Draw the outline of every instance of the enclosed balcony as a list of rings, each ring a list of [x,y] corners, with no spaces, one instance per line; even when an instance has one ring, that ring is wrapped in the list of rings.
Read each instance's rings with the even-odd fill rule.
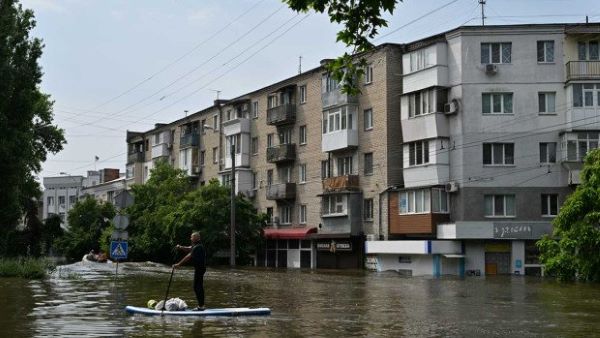
[[[592,60],[590,61],[571,61],[567,62],[566,67],[566,81],[577,80],[600,80],[600,60]]]
[[[278,106],[267,109],[267,125],[277,125],[290,124],[295,122],[296,118],[296,104],[292,103],[285,103]]]
[[[345,176],[340,176],[325,178],[322,183],[324,192],[346,191],[355,190],[360,190],[359,181],[359,175],[343,175]]]
[[[354,129],[343,129],[341,130],[335,131],[322,134],[322,151],[325,152],[348,149],[349,148],[354,148],[358,146],[358,131]]]
[[[128,163],[143,162],[145,159],[144,152],[135,151],[135,152],[128,153],[127,162]]]
[[[223,123],[223,133],[226,137],[229,136],[241,133],[250,133],[250,119],[242,117],[236,117],[232,119],[224,122]]]
[[[196,147],[199,146],[200,142],[200,135],[196,133],[189,133],[191,134],[186,134],[181,136],[180,141],[180,148]]]
[[[161,157],[166,157],[170,155],[169,144],[165,143],[163,143],[152,146],[152,152],[151,150],[152,159],[155,159]]]
[[[296,157],[296,149],[295,144],[283,144],[267,148],[267,161],[270,163],[278,163],[290,161],[294,161]]]
[[[334,90],[329,92],[325,91],[322,92],[322,107],[325,108],[341,105],[354,104],[358,104],[358,97],[342,93],[340,90]]]
[[[296,193],[296,183],[283,183],[281,184],[273,184],[266,187],[266,198],[269,200],[288,200],[295,199]]]

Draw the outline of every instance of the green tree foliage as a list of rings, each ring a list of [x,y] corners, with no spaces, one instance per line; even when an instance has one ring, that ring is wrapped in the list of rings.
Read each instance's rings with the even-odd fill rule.
[[[70,260],[78,260],[92,249],[98,251],[108,251],[108,247],[101,247],[102,236],[106,228],[110,227],[112,218],[116,215],[114,206],[110,203],[105,203],[97,200],[90,196],[88,196],[83,199],[78,201],[68,213],[68,219],[69,227],[62,238],[59,239],[57,245],[60,251]]]
[[[595,150],[587,154],[581,176],[581,183],[569,197],[561,208],[560,213],[554,221],[554,230],[553,237],[545,236],[537,243],[541,253],[540,259],[549,275],[555,276],[561,280],[575,280],[600,281],[600,150]]]
[[[52,125],[53,120],[52,105],[49,95],[43,94],[39,89],[42,73],[37,61],[41,57],[43,45],[40,39],[30,37],[29,32],[36,26],[32,10],[24,10],[16,0],[1,0],[0,5],[0,160],[0,228],[0,235],[14,228],[27,202],[40,195],[40,187],[33,175],[41,171],[41,162],[45,161],[48,152],[55,153],[61,150],[65,140],[62,130]]]
[[[41,238],[41,255],[47,255],[52,254],[55,247],[55,243],[62,237],[64,232],[61,226],[61,221],[60,216],[55,214],[44,220]]]
[[[146,184],[132,186],[134,204],[126,210],[131,218],[129,229],[131,258],[135,260],[153,260],[173,263],[174,257],[173,247],[177,244],[188,244],[191,231],[200,231],[209,262],[214,262],[224,253],[229,253],[230,192],[228,187],[221,186],[217,180],[212,180],[206,185],[191,191],[189,179],[183,171],[171,167],[165,163],[159,163],[151,172],[151,177]],[[236,196],[236,239],[238,260],[240,264],[246,263],[261,241],[260,231],[264,222],[264,216],[258,214],[249,201],[241,196]]]
[[[353,54],[361,54],[372,50],[373,45],[369,40],[375,37],[381,27],[387,27],[387,21],[381,17],[386,13],[392,14],[399,0],[282,0],[293,10],[299,12],[305,12],[312,10],[321,14],[326,11],[332,23],[341,24],[342,28],[337,34],[337,41],[343,43],[352,50],[330,62],[327,66],[332,75],[342,86],[341,91],[355,96],[360,93],[358,82],[363,75],[366,62],[365,57],[354,58]]]

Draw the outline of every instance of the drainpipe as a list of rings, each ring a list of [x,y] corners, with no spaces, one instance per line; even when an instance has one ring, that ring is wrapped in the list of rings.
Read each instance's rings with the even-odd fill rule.
[[[378,230],[379,240],[383,240],[385,237],[384,233],[383,235],[383,230],[382,219],[383,221],[382,212],[382,204],[383,206],[382,199],[382,195],[388,192],[388,191],[386,188],[385,190],[379,193],[378,204],[379,202],[379,210],[378,214],[379,221]],[[389,214],[389,209],[388,212]]]

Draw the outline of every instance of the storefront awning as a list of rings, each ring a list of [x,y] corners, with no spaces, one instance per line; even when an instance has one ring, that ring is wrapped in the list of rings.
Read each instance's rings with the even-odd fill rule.
[[[308,235],[312,233],[316,233],[317,229],[316,227],[303,227],[301,228],[290,228],[276,229],[270,228],[264,229],[264,236],[269,239],[305,239]]]

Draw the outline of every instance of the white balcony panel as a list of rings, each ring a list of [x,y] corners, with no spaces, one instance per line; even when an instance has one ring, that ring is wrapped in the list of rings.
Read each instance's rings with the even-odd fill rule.
[[[250,133],[250,120],[246,118],[237,118],[224,122],[223,123],[223,132],[225,136],[229,136],[241,133]]]
[[[152,146],[151,155],[152,153],[152,159],[159,158],[157,157],[169,156],[169,151],[168,144],[164,143]]]
[[[426,139],[441,137],[449,137],[448,117],[441,113],[433,113],[402,120],[402,132],[403,142],[409,142]]]
[[[344,149],[346,148],[358,146],[358,130],[347,130],[341,130],[324,134],[322,134],[322,151],[326,152]]]
[[[594,108],[578,108],[572,108],[567,111],[567,124],[566,128],[576,130],[600,130],[600,109]]]
[[[449,166],[446,164],[430,164],[419,166],[406,168],[403,170],[404,176],[404,183],[407,188],[433,185],[444,184],[449,181]]]
[[[241,154],[236,154],[235,158],[235,162],[236,168],[239,167],[249,167],[250,163],[249,158],[250,160],[250,157],[248,153],[239,153]],[[232,161],[231,156],[227,156],[225,160],[225,169],[230,169],[232,165]]]
[[[449,85],[448,74],[448,67],[444,65],[438,65],[427,68],[405,75],[403,79],[403,94],[422,90],[430,87],[437,86],[447,87]]]
[[[418,240],[401,240],[393,241],[369,241],[365,242],[365,249],[367,254],[457,254],[461,253],[461,243],[458,241],[440,241]]]

